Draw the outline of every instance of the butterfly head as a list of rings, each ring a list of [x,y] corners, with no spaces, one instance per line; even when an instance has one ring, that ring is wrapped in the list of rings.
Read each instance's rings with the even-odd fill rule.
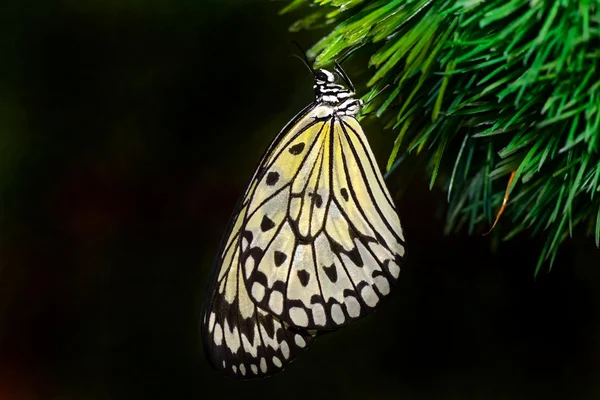
[[[362,100],[354,98],[355,93],[354,88],[348,77],[343,71],[337,63],[333,73],[325,69],[319,69],[314,71],[315,81],[314,87],[315,91],[316,102],[334,107],[336,113],[340,115],[354,115],[358,113],[363,104]],[[340,77],[344,80],[348,87],[336,83]]]
[[[320,70],[315,71],[315,80],[317,85],[322,84],[320,85],[325,85],[329,83],[334,83],[337,81],[337,77],[331,72],[327,70],[323,69],[318,69]]]

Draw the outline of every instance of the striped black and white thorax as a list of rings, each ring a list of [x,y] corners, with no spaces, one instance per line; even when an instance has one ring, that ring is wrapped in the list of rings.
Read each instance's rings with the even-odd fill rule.
[[[338,115],[348,115],[352,116],[358,113],[363,104],[362,100],[354,98],[355,92],[339,84],[335,83],[337,77],[331,72],[324,69],[318,69],[315,74],[315,83],[313,87],[315,90],[315,101],[319,104],[329,106],[333,108],[333,114]]]

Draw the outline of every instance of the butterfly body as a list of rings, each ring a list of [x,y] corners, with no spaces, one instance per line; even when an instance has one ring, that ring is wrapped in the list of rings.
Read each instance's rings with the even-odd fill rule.
[[[360,125],[355,118],[363,103],[354,97],[353,87],[343,72],[349,89],[336,83],[334,74],[326,70],[315,72],[315,101],[298,114],[276,137],[263,157],[235,213],[218,255],[202,317],[202,333],[206,355],[213,366],[236,378],[250,378],[270,375],[280,370],[311,343],[318,332],[334,330],[360,319],[375,308],[390,292],[398,278],[404,254],[404,238],[397,212]]]

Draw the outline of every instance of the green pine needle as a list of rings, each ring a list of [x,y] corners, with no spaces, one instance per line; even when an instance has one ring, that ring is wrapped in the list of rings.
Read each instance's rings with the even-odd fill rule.
[[[548,238],[536,267],[536,274],[545,266],[551,268],[561,243],[579,230],[595,236],[596,246],[600,247],[600,168],[600,0],[292,0],[282,12],[308,13],[291,26],[292,30],[326,28],[330,30],[307,54],[315,59],[315,67],[320,67],[359,49],[370,56],[368,66],[371,71],[367,84],[371,89],[364,98],[370,98],[387,86],[386,95],[376,97],[368,106],[395,132],[396,137],[387,165],[388,173],[397,168],[398,158],[413,150],[422,153],[431,171],[430,187],[437,183],[448,191],[447,233],[466,227],[471,232],[485,232],[501,206],[510,174],[516,172],[509,191],[510,199],[495,233],[505,230],[504,241],[525,230]]]

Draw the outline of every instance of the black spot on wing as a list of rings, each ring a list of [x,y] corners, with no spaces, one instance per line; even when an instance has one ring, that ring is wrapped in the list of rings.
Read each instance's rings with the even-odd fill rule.
[[[348,201],[349,200],[349,196],[348,192],[346,188],[342,188],[340,192],[341,192],[341,194],[345,201]]]
[[[272,284],[271,289],[273,291],[278,291],[282,293],[285,293],[287,289],[286,284],[285,282],[278,280]]]
[[[311,304],[321,304],[323,303],[323,299],[321,295],[312,295],[311,298]]]
[[[278,181],[280,176],[278,172],[276,172],[272,171],[267,174],[266,180],[266,184],[270,186],[271,186],[275,185]]]
[[[381,276],[386,277],[386,275],[380,270],[373,270],[372,275],[371,273],[372,278],[376,278],[377,276]],[[389,260],[387,260],[388,262],[389,264]]]
[[[282,265],[285,261],[287,259],[287,255],[284,253],[279,251],[275,251],[274,254],[274,261],[276,266],[278,267]]]
[[[275,333],[275,328],[273,318],[268,317],[263,319],[262,320],[262,324],[269,337],[273,337]]]
[[[265,232],[271,229],[275,226],[275,223],[269,218],[265,215],[262,220],[260,226],[262,231]]]
[[[319,208],[321,207],[323,202],[322,197],[322,196],[316,193],[309,193],[309,195],[317,208]]]
[[[346,253],[352,262],[356,265],[360,267],[364,265],[362,258],[359,251],[357,247],[354,247],[354,248]]]
[[[305,287],[308,285],[310,278],[310,274],[305,270],[299,270],[297,273],[299,279],[301,284]]]
[[[250,231],[246,230],[242,233],[242,237],[246,239],[247,239],[248,243],[251,243],[253,239],[253,233]]]
[[[338,278],[337,271],[335,264],[333,264],[329,267],[325,266],[323,266],[323,269],[329,279],[332,283],[336,283]]]
[[[282,328],[281,328],[277,330],[276,335],[277,341],[280,343],[287,340],[288,338],[284,329]]]
[[[248,257],[252,257],[255,261],[255,262],[257,265],[262,258],[263,254],[264,253],[262,249],[258,247],[252,247],[248,252]]]
[[[361,281],[357,283],[356,286],[357,293],[363,292],[362,291],[362,289],[368,286],[372,286],[367,282],[365,281]]]
[[[341,257],[341,254],[345,254],[356,266],[361,267],[364,265],[363,261],[360,255],[359,249],[355,246],[349,251],[344,249],[342,245],[330,239],[330,243],[332,251],[337,255]]]
[[[257,282],[261,284],[266,287],[267,285],[268,287],[268,280],[266,275],[262,272],[258,270],[254,270],[252,273],[251,278],[254,282]]]
[[[303,151],[305,147],[305,143],[301,142],[303,143],[300,143],[296,144],[289,148],[289,152],[293,155],[298,155]]]

